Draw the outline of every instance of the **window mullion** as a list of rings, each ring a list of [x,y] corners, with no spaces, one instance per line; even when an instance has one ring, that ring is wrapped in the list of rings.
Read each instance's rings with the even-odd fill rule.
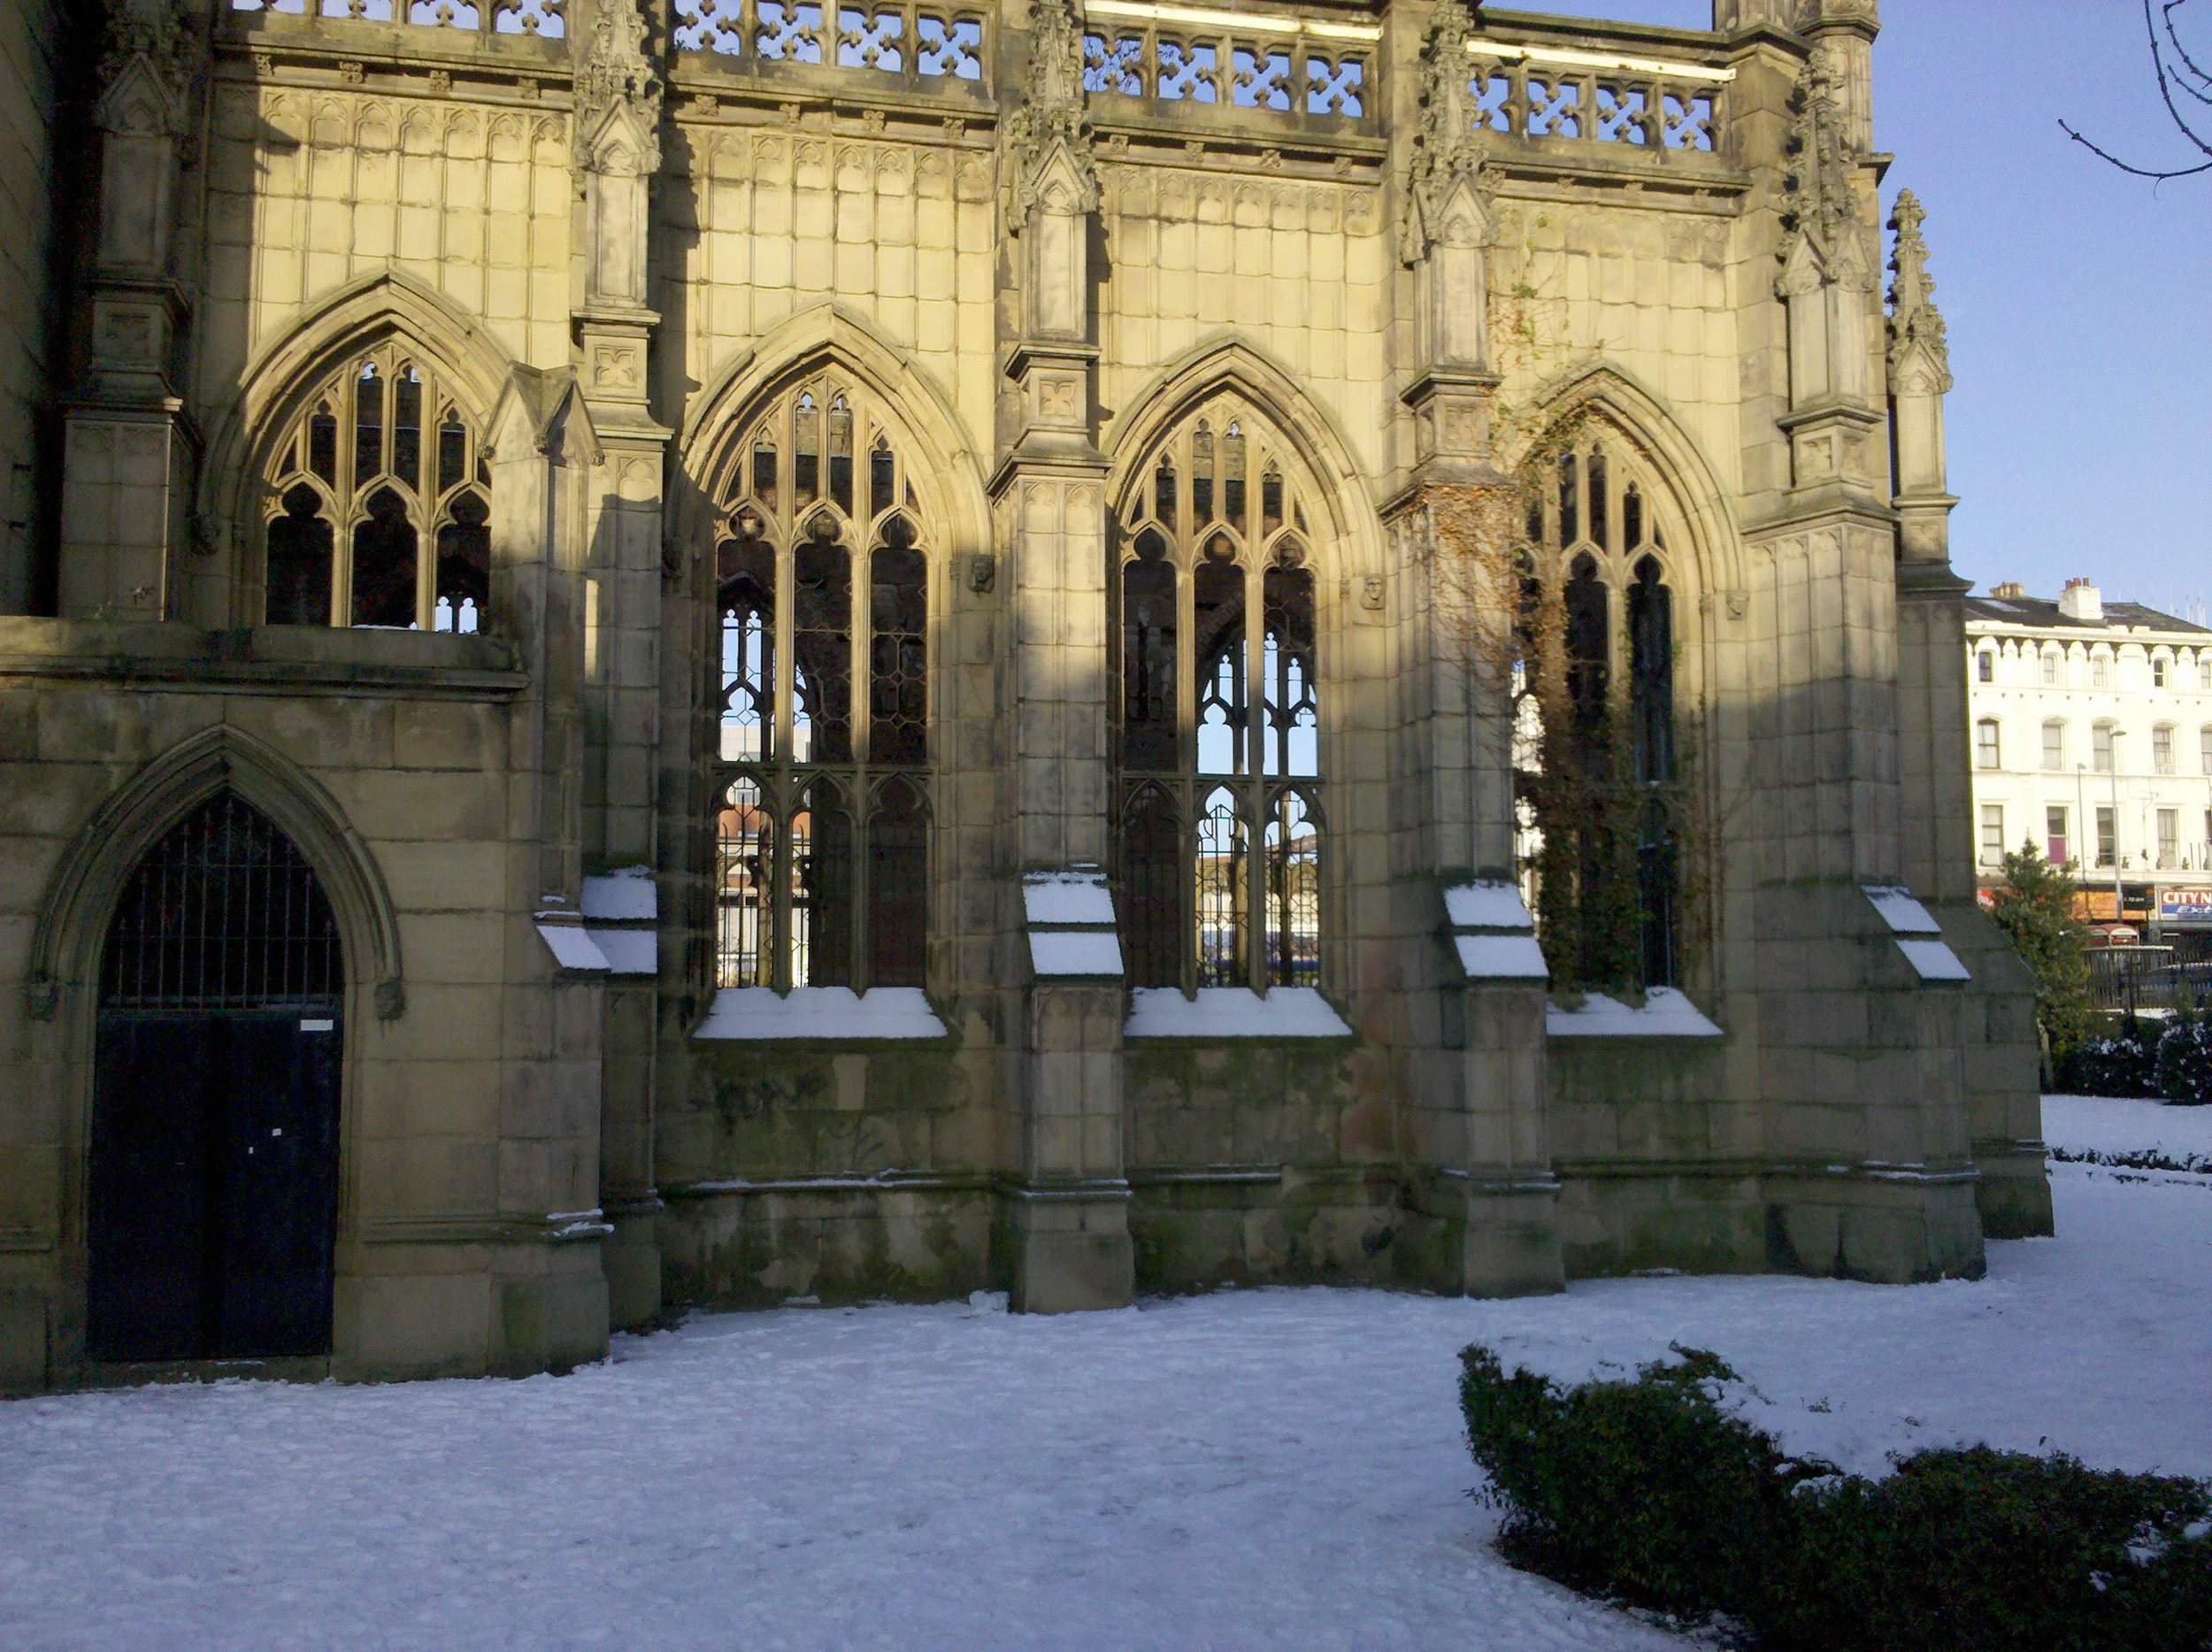
[[[421,519],[416,528],[417,546],[417,629],[426,633],[434,628],[436,527],[434,509],[422,502],[420,482],[419,477],[416,484],[418,497],[416,514]]]
[[[334,536],[332,562],[331,625],[342,629],[351,624],[355,533],[359,519],[358,504],[349,501],[337,517]]]
[[[1177,834],[1179,848],[1179,913],[1182,940],[1181,984],[1186,996],[1194,998],[1198,982],[1198,925],[1202,911],[1197,894],[1199,784],[1188,769],[1177,780],[1181,794],[1178,807]]]
[[[851,979],[855,992],[865,991],[870,983],[867,920],[869,906],[869,828],[872,805],[868,792],[872,751],[872,681],[870,672],[873,610],[872,556],[866,549],[855,549],[850,555],[851,575],[848,582],[849,715],[854,766],[851,791],[853,863],[849,878]],[[853,473],[856,488],[868,486],[864,457]],[[854,408],[854,427],[864,438],[866,423],[861,409]],[[864,500],[857,492],[854,497],[856,524]],[[855,527],[851,534],[856,544],[864,547],[866,537]]]
[[[330,577],[331,584],[328,624],[334,627],[346,626],[349,617],[352,559],[353,511],[362,487],[356,474],[357,449],[357,396],[355,387],[361,364],[356,359],[348,369],[342,369],[329,393],[335,416],[336,451],[334,457],[334,480],[330,486],[333,534]]]
[[[779,993],[787,993],[793,986],[792,955],[794,939],[792,887],[796,872],[794,825],[800,805],[793,749],[795,702],[795,664],[793,647],[795,567],[790,534],[786,531],[774,552],[775,585],[771,627],[775,640],[772,682],[773,706],[768,805],[774,826],[769,857],[771,922],[769,984]],[[779,475],[779,493],[787,491],[787,480]]]
[[[849,875],[849,937],[851,986],[856,994],[864,993],[873,984],[871,976],[872,959],[868,952],[869,853],[873,803],[868,793],[868,771],[863,767],[855,771],[851,806],[853,864]]]
[[[1265,723],[1265,636],[1264,575],[1258,549],[1250,534],[1248,509],[1246,520],[1235,525],[1247,542],[1243,637],[1245,656],[1244,732],[1245,774],[1235,790],[1244,821],[1246,845],[1243,963],[1248,985],[1257,991],[1265,991],[1263,899]]]

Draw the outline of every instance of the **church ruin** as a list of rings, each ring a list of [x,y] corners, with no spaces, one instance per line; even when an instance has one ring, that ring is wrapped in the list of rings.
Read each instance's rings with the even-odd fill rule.
[[[1900,1282],[1978,1272],[1985,1236],[2049,1232],[2031,984],[1974,903],[1962,594],[1946,553],[1945,348],[1916,202],[1881,213],[1870,69],[1876,0],[1715,0],[1711,29],[1655,29],[1424,1],[109,0],[105,34],[24,0],[0,64],[5,108],[0,447],[14,482],[0,569],[0,1385],[27,1390],[169,1363],[250,1358],[354,1378],[561,1369],[684,1306],[1011,1293],[1016,1308],[1056,1312],[1230,1282],[1333,1281],[1499,1295],[1633,1269],[1788,1270]]]

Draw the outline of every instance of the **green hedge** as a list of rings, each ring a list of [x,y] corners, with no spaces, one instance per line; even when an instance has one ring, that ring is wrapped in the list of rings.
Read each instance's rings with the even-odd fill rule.
[[[2212,1105],[2212,1020],[2199,1018],[2178,1019],[2163,1032],[2157,1045],[2157,1073],[2160,1092],[2172,1103],[2189,1105]]]
[[[2133,1017],[2103,1017],[2101,1025],[2078,1043],[2058,1063],[2057,1083],[2067,1093],[2097,1096],[2156,1099],[2162,1095],[2158,1071],[2159,1027]]]
[[[1494,1353],[1478,1346],[1463,1350],[1461,1393],[1471,1448],[1505,1518],[1501,1543],[1509,1558],[1584,1589],[1692,1617],[1723,1613],[1776,1652],[1982,1652],[1994,1648],[2204,1652],[2212,1646],[2212,1487],[2188,1479],[2093,1471],[2066,1456],[2039,1457],[1978,1448],[1918,1452],[1876,1481],[1785,1454],[1772,1438],[1721,1408],[1717,1390],[1736,1375],[1711,1353],[1677,1348],[1678,1360],[1645,1365],[1633,1380],[1598,1380],[1564,1388],[1524,1369],[1507,1374]]]

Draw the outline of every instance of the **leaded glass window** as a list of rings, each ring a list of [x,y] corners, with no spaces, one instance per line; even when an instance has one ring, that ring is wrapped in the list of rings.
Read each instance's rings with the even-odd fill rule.
[[[1118,783],[1117,872],[1125,967],[1139,987],[1313,986],[1320,980],[1322,827],[1317,595],[1310,552],[1311,533],[1288,451],[1269,426],[1232,397],[1211,401],[1148,454],[1127,490],[1117,580],[1118,691],[1115,698],[1114,756]]]
[[[310,396],[271,457],[263,523],[262,618],[265,623],[475,631],[484,627],[490,586],[490,480],[488,458],[453,388],[402,344],[395,342],[352,357]]]
[[[721,987],[922,986],[928,931],[929,788],[929,540],[899,438],[882,409],[861,388],[827,373],[787,390],[750,422],[730,485],[716,557],[718,685],[714,749],[718,765],[718,981]]]

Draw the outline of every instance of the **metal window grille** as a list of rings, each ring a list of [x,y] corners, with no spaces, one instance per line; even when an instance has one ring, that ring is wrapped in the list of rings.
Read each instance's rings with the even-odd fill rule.
[[[150,850],[130,878],[110,931],[102,968],[102,1002],[106,1007],[138,1009],[235,1009],[337,995],[343,986],[342,950],[332,909],[312,870],[287,835],[244,801],[227,792],[210,801],[178,825]]]

